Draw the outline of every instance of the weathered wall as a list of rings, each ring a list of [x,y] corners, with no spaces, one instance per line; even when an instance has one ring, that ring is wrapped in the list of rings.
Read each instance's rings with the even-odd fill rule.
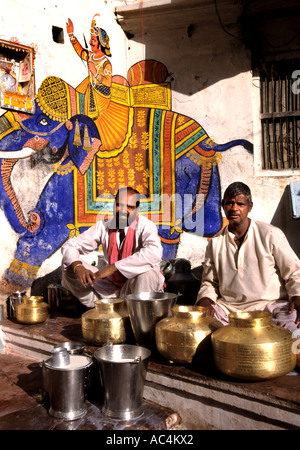
[[[249,52],[240,40],[225,33],[211,4],[203,2],[203,9],[187,9],[172,13],[171,7],[160,17],[143,15],[141,10],[127,23],[122,24],[123,28],[135,35],[127,39],[115,16],[114,8],[127,2],[108,0],[97,1],[87,0],[84,5],[76,0],[53,3],[41,0],[32,0],[29,6],[27,1],[1,1],[3,13],[1,19],[1,38],[7,40],[14,36],[23,44],[36,44],[37,52],[35,62],[36,90],[47,75],[57,75],[76,88],[86,75],[86,68],[75,54],[67,36],[65,24],[69,16],[73,19],[76,35],[82,43],[84,34],[89,43],[90,22],[95,13],[101,13],[101,25],[110,36],[113,73],[126,76],[129,66],[143,59],[153,59],[163,62],[168,69],[172,83],[172,109],[198,121],[215,142],[222,143],[235,139],[247,139],[254,144],[254,153],[259,151],[260,139],[257,129],[258,105],[257,85],[253,82]],[[296,251],[300,255],[300,245],[297,239],[299,221],[290,219],[287,185],[292,181],[300,181],[299,172],[286,176],[263,176],[256,171],[253,156],[239,146],[223,152],[218,164],[221,192],[233,181],[243,181],[251,187],[254,201],[252,218],[274,223],[282,227]],[[12,174],[13,183],[24,212],[28,211],[34,206],[43,187],[49,178],[51,169],[44,166],[31,169],[29,160],[19,161]],[[189,258],[194,266],[200,265],[203,260],[207,239],[183,232],[177,256]],[[1,236],[0,243],[1,253],[0,276],[9,265],[19,236],[12,230],[4,215],[0,209]],[[60,265],[60,250],[43,263],[38,275],[43,276]],[[52,41],[52,26],[64,28],[65,43],[59,44]],[[232,18],[228,9],[223,8],[222,12],[231,26],[231,32],[238,35],[238,29],[235,23],[236,11],[232,10]]]
[[[223,30],[212,2],[202,2],[198,9],[188,8],[198,2],[188,1],[185,12],[179,8],[177,13],[170,8],[159,15],[147,14],[145,5],[143,17],[143,30],[140,25],[141,19],[132,14],[120,12],[122,27],[136,35],[129,42],[128,60],[132,61],[139,55],[164,61],[173,79],[172,86],[173,90],[172,103],[173,109],[195,118],[206,130],[215,142],[224,142],[237,138],[246,138],[254,144],[254,156],[249,155],[242,147],[235,147],[223,153],[219,168],[222,193],[232,181],[242,181],[249,185],[252,191],[254,204],[251,217],[279,226],[283,229],[295,251],[300,255],[300,245],[298,237],[300,221],[291,217],[289,190],[289,183],[300,180],[300,170],[266,176],[259,170],[257,161],[261,148],[261,137],[259,123],[260,100],[259,95],[259,84],[251,69],[251,53],[241,41],[241,30],[237,20],[241,13],[238,3],[229,6],[228,2],[218,2],[219,7],[218,11],[228,33]],[[198,237],[182,234],[179,255],[192,260],[196,266],[202,255],[207,241]],[[282,32],[276,20],[270,31],[270,41],[278,45],[289,40],[286,33]],[[299,39],[286,47],[280,46],[280,58],[293,57],[299,46]],[[146,48],[140,47],[139,42],[144,42]],[[292,27],[288,36],[294,36]]]

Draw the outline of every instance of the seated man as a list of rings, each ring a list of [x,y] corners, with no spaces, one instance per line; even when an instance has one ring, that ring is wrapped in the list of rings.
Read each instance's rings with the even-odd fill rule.
[[[69,240],[62,247],[63,261],[63,270],[62,285],[71,292],[87,307],[94,307],[94,301],[100,298],[124,297],[126,294],[144,292],[159,292],[163,291],[164,278],[160,271],[159,266],[162,256],[162,248],[155,224],[145,217],[138,214],[139,208],[139,193],[132,188],[122,187],[116,194],[114,206],[114,213],[112,219],[100,221],[77,237]],[[102,245],[104,256],[108,263],[105,267],[99,269],[81,260],[79,255],[85,255],[98,249]]]
[[[300,265],[300,261],[290,246],[285,236],[281,230],[271,225],[250,219],[248,215],[253,205],[249,187],[242,183],[237,182],[230,185],[225,191],[222,206],[229,224],[223,229],[208,244],[206,252],[202,282],[196,302],[197,305],[208,307],[208,314],[215,317],[225,325],[229,323],[228,316],[230,312],[260,310],[269,311],[273,317],[273,322],[290,330],[295,338],[300,337]]]

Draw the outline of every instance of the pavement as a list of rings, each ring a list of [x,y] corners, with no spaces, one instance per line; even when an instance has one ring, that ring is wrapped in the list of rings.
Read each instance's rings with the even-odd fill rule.
[[[85,401],[87,412],[85,416],[79,419],[67,421],[51,417],[49,413],[49,400],[43,389],[42,366],[40,362],[32,358],[8,351],[0,355],[0,430],[111,430],[169,430],[178,428],[180,424],[180,416],[173,411],[150,402],[143,402],[143,412],[139,418],[130,420],[118,420],[109,418],[101,413],[101,405],[92,393]]]
[[[51,351],[55,345],[65,341],[82,341],[81,324],[81,317],[72,313],[71,316],[52,313],[44,323],[27,325],[21,324],[14,319],[5,318],[0,324],[0,377],[0,430],[107,430],[174,430],[180,428],[181,418],[176,412],[148,401],[142,401],[143,413],[138,418],[129,420],[120,420],[112,419],[101,412],[102,408],[99,391],[99,380],[94,371],[93,387],[86,390],[86,397],[85,404],[87,412],[84,417],[71,421],[67,421],[51,417],[49,413],[49,398],[43,387],[42,361],[51,357]],[[85,352],[91,356],[96,348],[85,342]]]

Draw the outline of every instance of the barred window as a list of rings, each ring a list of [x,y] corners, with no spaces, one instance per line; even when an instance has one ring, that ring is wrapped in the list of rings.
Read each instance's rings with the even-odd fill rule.
[[[260,96],[261,104],[260,113],[262,133],[262,169],[267,170],[300,169],[300,60],[290,60],[265,64],[260,73]]]

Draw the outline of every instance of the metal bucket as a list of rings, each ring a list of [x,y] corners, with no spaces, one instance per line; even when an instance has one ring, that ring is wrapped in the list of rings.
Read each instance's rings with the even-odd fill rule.
[[[16,316],[16,306],[22,303],[22,299],[26,294],[27,293],[22,293],[18,291],[15,292],[10,295],[9,296],[7,300],[7,317],[10,318],[15,318]]]
[[[47,289],[48,302],[49,306],[50,312],[60,312],[69,317],[76,317],[82,314],[85,309],[78,299],[68,290],[64,288],[61,284],[50,284]]]
[[[85,395],[85,390],[87,382],[89,369],[92,364],[92,359],[86,356],[78,355],[72,355],[65,349],[55,348],[52,352],[52,357],[43,362],[43,384],[44,388],[49,395],[50,403],[49,415],[64,420],[74,420],[84,416],[86,414]]]
[[[151,354],[150,350],[145,348],[133,345],[127,345],[106,345],[96,350],[94,356],[98,363],[100,376],[103,392],[103,402],[102,413],[112,418],[117,419],[126,420],[138,417],[143,413],[142,401],[148,360]]]
[[[175,305],[178,295],[176,294],[164,292],[144,292],[137,294],[131,294],[126,297],[127,308],[129,315],[132,328],[135,339],[138,345],[144,346],[151,349],[155,349],[155,326],[158,321],[167,316],[172,316],[171,308]]]

